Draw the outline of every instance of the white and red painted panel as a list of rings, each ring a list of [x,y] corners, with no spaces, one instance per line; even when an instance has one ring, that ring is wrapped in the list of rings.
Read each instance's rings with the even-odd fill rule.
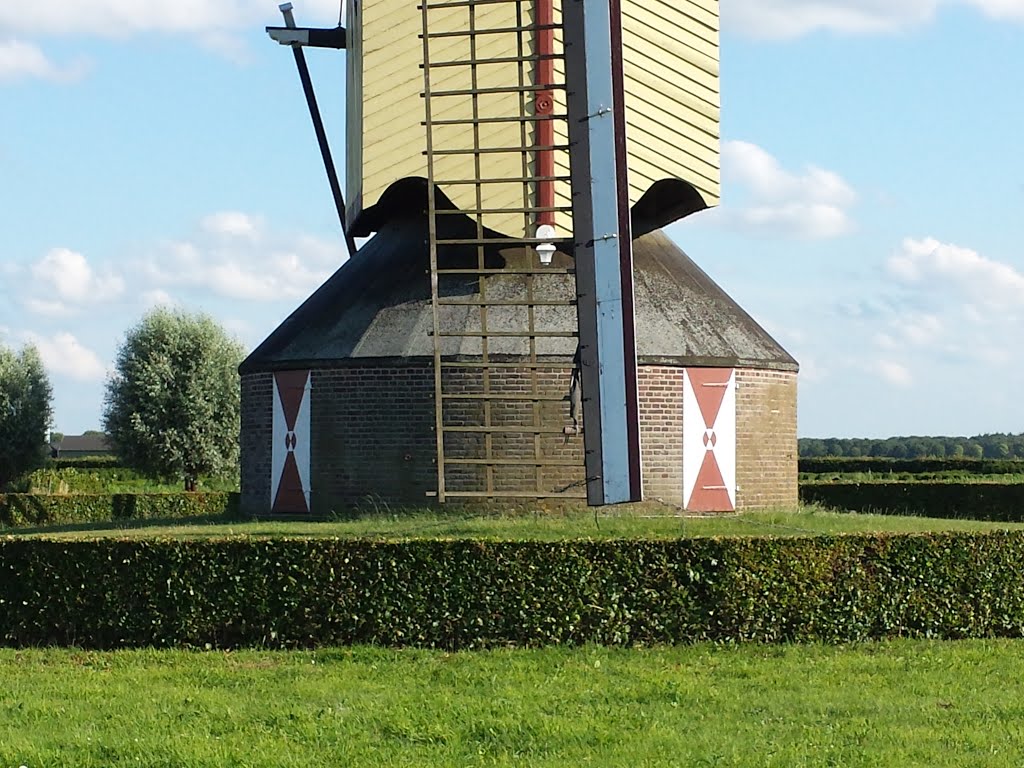
[[[275,372],[273,392],[273,432],[271,482],[271,510],[277,513],[308,513],[310,509],[310,426],[311,376],[309,370]]]
[[[689,512],[734,511],[736,498],[736,384],[734,369],[712,368],[687,368],[684,373],[683,418],[683,506]]]

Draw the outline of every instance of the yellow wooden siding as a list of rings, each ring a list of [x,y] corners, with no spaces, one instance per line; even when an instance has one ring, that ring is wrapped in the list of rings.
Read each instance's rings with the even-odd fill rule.
[[[693,183],[709,206],[718,204],[719,192],[718,0],[622,0],[624,60],[631,203],[635,203],[655,181],[675,177]],[[358,28],[350,31],[361,45],[362,117],[349,123],[350,211],[373,204],[391,183],[408,176],[426,176],[422,62],[421,17],[415,3],[404,0],[365,0],[361,8],[361,41]],[[434,173],[436,179],[506,178],[524,175],[520,153],[482,154],[477,168],[472,155],[436,157]],[[481,147],[518,147],[523,141],[519,123],[481,125],[478,140]],[[521,207],[524,203],[522,185],[513,183],[484,187],[483,208]],[[479,29],[515,26],[515,4],[496,3],[477,7],[476,22]],[[432,98],[433,120],[466,119],[472,115],[472,100],[466,96]],[[518,81],[518,66],[508,64],[479,67],[477,85],[481,88],[515,85]],[[519,95],[481,95],[477,101],[481,116],[513,116],[519,113]],[[515,35],[478,36],[477,59],[517,55]],[[470,88],[468,67],[432,68],[432,91]],[[435,127],[434,149],[472,148],[472,127]],[[431,61],[469,58],[470,49],[466,37],[431,40]],[[465,29],[468,23],[464,7],[431,11],[432,32]],[[522,215],[486,217],[486,225],[515,236],[525,232]],[[475,187],[441,185],[459,208],[477,208]],[[568,152],[555,152],[556,175],[568,175]],[[556,185],[556,205],[571,205],[567,182]],[[555,90],[555,113],[565,114],[564,91]],[[566,124],[556,123],[556,144],[567,144]],[[572,225],[569,215],[558,215],[555,223],[566,233]],[[525,67],[525,82],[533,83],[533,68]],[[564,77],[561,62],[556,63],[556,81]],[[555,0],[555,21],[560,21],[560,2]],[[561,35],[556,33],[555,51],[561,51]],[[532,127],[527,133],[527,143],[532,142]]]
[[[408,176],[426,176],[423,88],[422,18],[416,4],[403,0],[366,0],[362,7],[362,126],[358,136],[349,136],[350,147],[357,143],[362,153],[362,171],[358,186],[363,205],[372,205],[393,182]],[[516,151],[481,155],[478,167],[472,155],[435,156],[434,177],[440,179],[504,178],[523,175],[521,157]],[[522,143],[519,123],[480,125],[478,146],[489,148],[517,147]],[[435,96],[431,101],[433,120],[459,120],[473,117],[473,100],[467,96]],[[515,4],[480,5],[475,12],[478,30],[515,26]],[[436,149],[470,149],[475,145],[471,126],[436,126],[432,137]],[[431,69],[431,90],[438,91],[467,89],[472,86],[468,67],[440,67]],[[519,95],[485,94],[476,99],[479,116],[515,116],[520,112]],[[476,37],[476,59],[514,56],[517,46],[513,35],[485,35]],[[430,52],[432,62],[468,59],[471,51],[467,37],[431,39]],[[481,65],[477,70],[477,88],[502,87],[519,82],[516,65]],[[486,188],[482,208],[519,208],[523,203],[522,186],[504,184]],[[459,31],[468,27],[468,11],[464,8],[431,10],[431,32]],[[448,185],[443,190],[461,209],[478,208],[475,187],[467,185]],[[486,224],[522,230],[521,217],[490,217]],[[525,71],[526,82],[533,82],[532,70]]]
[[[678,178],[693,184],[709,206],[717,204],[720,193],[719,134],[718,0],[679,0],[671,4],[657,0],[623,0],[623,38],[631,203],[635,203],[654,181],[667,178]]]

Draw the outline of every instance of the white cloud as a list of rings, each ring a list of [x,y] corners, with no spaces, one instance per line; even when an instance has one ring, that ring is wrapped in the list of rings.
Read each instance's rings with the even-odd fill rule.
[[[63,302],[32,297],[23,299],[23,306],[30,312],[34,314],[53,317],[57,317],[66,316],[73,313],[73,309]]]
[[[284,236],[269,231],[258,218],[239,212],[222,212],[204,218],[200,223],[200,231],[195,239],[165,243],[157,254],[145,263],[142,272],[156,289],[177,286],[204,289],[223,297],[256,301],[292,300],[306,297],[340,266],[346,255],[341,240],[335,245],[307,236]]]
[[[122,39],[153,32],[184,36],[202,46],[236,62],[245,62],[251,59],[246,36],[264,26],[284,23],[275,3],[262,0],[92,0],[37,0],[29,3],[0,2],[0,37],[81,36]],[[34,44],[14,41],[0,44],[0,82],[25,76],[64,81],[78,79],[88,72],[91,64],[85,60],[77,60],[66,66],[57,66]],[[338,22],[338,0],[303,0],[297,11],[300,24],[310,26],[332,26]]]
[[[24,340],[31,343],[38,348],[42,361],[49,371],[81,381],[102,381],[105,377],[107,371],[96,354],[81,344],[75,336],[67,332],[61,332],[47,338],[34,333],[24,333]]]
[[[905,365],[889,360],[877,360],[874,367],[878,375],[885,381],[893,385],[901,387],[909,387],[913,382],[913,378],[909,370]]]
[[[892,33],[931,21],[942,6],[953,2],[974,7],[991,18],[1024,21],[1024,0],[901,0],[894,2],[887,0],[724,0],[722,4],[723,27],[733,29],[746,36],[763,39],[789,39],[820,30],[850,35]]]
[[[71,304],[99,303],[115,298],[124,291],[124,279],[108,270],[98,275],[92,268],[84,255],[66,248],[54,248],[32,266],[31,271],[46,296],[34,298],[37,307],[49,306],[53,307],[55,298]]]
[[[225,211],[212,214],[202,219],[201,227],[204,231],[216,235],[241,238],[251,240],[256,240],[261,231],[262,223],[257,218],[241,212],[231,211]]]
[[[1007,19],[1017,21],[1024,21],[1024,0],[970,0],[970,4],[980,9],[984,13],[989,16],[996,19]]]
[[[886,264],[887,272],[900,284],[928,291],[944,291],[987,307],[1024,306],[1024,275],[1011,265],[984,257],[974,250],[928,238],[918,240],[905,238],[899,249],[891,255]]]
[[[936,314],[922,313],[912,313],[905,316],[898,321],[900,331],[908,343],[918,346],[927,346],[939,339],[944,329],[943,321]]]
[[[971,369],[979,376],[1010,375],[1020,361],[1013,341],[1024,334],[1024,275],[1012,265],[987,258],[969,248],[940,242],[932,238],[917,239],[907,238],[884,263],[882,276],[890,280],[890,288],[881,290],[883,299],[879,311],[850,317],[858,336],[871,340],[873,348],[887,361],[878,374],[891,383],[900,385],[908,380],[907,360],[914,360],[914,371]],[[935,372],[915,379],[915,387],[934,387]]]
[[[734,187],[744,190],[748,199],[748,205],[723,209],[722,219],[726,225],[736,227],[756,235],[804,239],[825,239],[840,236],[852,230],[852,224],[847,210],[856,200],[857,194],[837,173],[809,165],[800,174],[784,169],[775,157],[757,145],[742,141],[727,141],[722,144],[723,175]]]
[[[934,14],[939,0],[901,0],[895,3],[884,0],[725,0],[722,4],[723,23],[749,37],[773,39],[793,38],[817,30],[828,30],[850,34],[887,32],[929,20]]]
[[[239,30],[263,24],[283,23],[274,3],[255,0],[150,0],[141,3],[131,0],[40,0],[27,3],[0,2],[0,28],[28,34],[90,34],[106,37],[122,37],[141,32],[154,31],[178,33],[213,34],[223,30]],[[297,12],[301,24],[332,24],[337,22],[338,4],[336,0],[304,0]]]
[[[811,165],[800,175],[785,170],[774,156],[753,143],[736,140],[724,142],[722,147],[723,163],[730,178],[746,186],[756,198],[766,201],[779,202],[795,199],[800,201],[839,205],[851,205],[856,199],[855,191],[837,174]]]
[[[56,65],[36,45],[19,40],[0,40],[0,83],[24,79],[40,79],[58,82],[71,82],[79,79],[87,73],[89,66],[85,60],[78,60],[65,66]]]
[[[148,308],[154,308],[159,306],[172,307],[178,304],[171,295],[162,289],[146,290],[141,295],[142,303]]]

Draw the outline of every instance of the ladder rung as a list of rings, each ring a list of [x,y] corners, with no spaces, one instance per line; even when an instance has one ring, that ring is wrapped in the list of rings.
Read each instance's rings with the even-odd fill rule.
[[[452,268],[435,270],[437,275],[481,275],[485,276],[492,275],[541,275],[545,274],[566,275],[575,274],[575,268],[539,268],[473,269],[469,268],[461,269]],[[484,245],[493,241],[464,241],[464,244],[478,243]]]
[[[453,331],[451,332],[441,332],[437,335],[444,338],[568,338],[578,338],[578,332],[574,331],[569,332],[553,331],[489,331],[485,332],[465,331]]]
[[[418,10],[430,10],[451,8],[464,7],[479,5],[486,5],[502,3],[508,3],[510,0],[448,0],[444,2],[422,4],[417,6]]]
[[[496,34],[507,34],[524,32],[528,33],[547,30],[557,30],[563,27],[559,24],[531,24],[526,25],[498,28],[493,28],[469,30],[460,30],[444,32],[427,33],[426,38],[433,39]],[[421,34],[418,36],[422,39],[425,35]]]
[[[559,181],[570,182],[570,176],[541,176],[522,177],[513,177],[470,179],[440,179],[434,178],[433,183],[438,186],[449,186],[473,184],[494,184],[527,183],[551,181]]]
[[[477,400],[500,401],[561,402],[568,399],[567,395],[545,395],[522,393],[506,393],[502,394],[496,393],[489,394],[475,393],[471,394],[463,393],[442,393],[442,398],[448,400]]]
[[[552,241],[541,238],[536,238],[523,237],[519,238],[487,238],[482,240],[478,239],[438,239],[434,242],[439,245],[472,245],[476,244],[497,245],[518,245],[523,246],[550,242]],[[499,272],[502,270],[495,270]]]
[[[523,498],[546,499],[587,499],[586,493],[578,491],[554,492],[544,493],[546,492],[486,491],[466,491],[454,492],[446,490],[445,497],[458,498]],[[436,491],[425,494],[431,497],[437,495]]]
[[[428,66],[430,69],[460,66],[479,66],[491,64],[524,63],[532,63],[542,61],[551,61],[565,59],[562,54],[551,53],[543,54],[486,58],[479,59],[469,58],[469,59],[430,61],[429,65],[420,64],[421,70]],[[498,0],[503,3],[509,0]]]
[[[578,461],[563,459],[557,459],[545,457],[536,458],[531,460],[522,459],[480,458],[446,458],[444,464],[502,466],[513,466],[536,467],[551,466],[570,467],[575,466],[584,467],[582,459]]]
[[[564,90],[566,86],[562,84],[547,85],[498,86],[494,87],[442,90],[431,90],[429,95],[431,98],[496,94],[510,94],[556,90]],[[420,96],[424,98],[428,95],[421,91]]]
[[[553,434],[564,435],[563,428],[530,426],[509,426],[505,425],[497,426],[494,425],[490,426],[474,425],[472,426],[457,426],[443,427],[442,431],[446,433],[492,433],[515,434]]]
[[[484,299],[468,301],[447,300],[439,299],[437,302],[439,306],[458,306],[475,307],[479,306],[492,307],[513,307],[520,306],[524,307],[559,306],[577,306],[577,300],[488,300]]]
[[[434,149],[422,152],[423,155],[444,156],[479,155],[519,153],[526,153],[569,150],[569,145],[535,145],[531,146],[499,147],[442,149]]]
[[[549,115],[533,115],[486,117],[458,119],[431,120],[430,125],[434,127],[439,126],[463,126],[504,123],[539,122],[554,120],[566,120],[568,116],[557,114]],[[426,121],[421,121],[421,126],[427,126]]]
[[[465,215],[488,214],[518,214],[548,212],[571,212],[571,206],[539,206],[535,207],[507,208],[471,208],[443,210],[435,210],[434,215]]]
[[[572,363],[565,361],[560,362],[548,361],[521,361],[517,362],[505,361],[488,361],[484,362],[470,361],[441,361],[441,367],[471,369],[514,369],[518,368],[535,369],[572,369]]]

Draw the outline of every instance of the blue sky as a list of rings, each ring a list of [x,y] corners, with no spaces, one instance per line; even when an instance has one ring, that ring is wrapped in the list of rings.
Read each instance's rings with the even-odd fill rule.
[[[723,206],[670,226],[671,236],[800,361],[799,432],[803,436],[873,436],[1023,431],[1024,245],[1024,0],[722,0]],[[342,262],[344,248],[291,55],[266,37],[262,27],[280,23],[276,1],[122,0],[39,0],[0,6],[0,343],[40,347],[55,391],[55,428],[70,434],[98,427],[105,379],[125,331],[156,303],[172,303],[209,312],[251,349]],[[311,50],[308,56],[336,156],[342,149],[344,53]],[[331,26],[338,18],[337,0],[296,1],[299,24]]]

